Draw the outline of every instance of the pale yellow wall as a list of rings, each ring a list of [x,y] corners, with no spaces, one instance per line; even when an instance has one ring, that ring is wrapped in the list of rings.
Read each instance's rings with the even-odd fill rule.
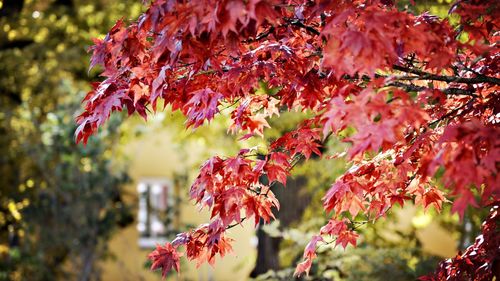
[[[454,256],[457,252],[456,244],[457,244],[456,238],[451,235],[449,231],[448,231],[438,223],[432,220],[432,216],[428,214],[423,214],[419,213],[416,207],[410,204],[406,204],[405,207],[396,211],[396,217],[395,221],[390,221],[386,230],[381,233],[386,239],[398,239],[399,236],[395,235],[395,230],[406,232],[410,231],[412,228],[416,228],[416,235],[421,243],[423,252],[445,258]]]
[[[172,179],[174,172],[183,172],[193,164],[193,158],[197,157],[199,148],[193,146],[188,149],[191,159],[185,159],[179,148],[173,143],[172,138],[166,130],[162,130],[148,133],[128,144],[124,149],[129,158],[129,172],[134,182],[127,187],[128,192],[134,195],[128,200],[137,200],[136,193],[137,182],[142,178],[163,178]],[[245,280],[253,268],[256,255],[255,246],[251,244],[254,234],[252,225],[245,223],[243,227],[236,227],[229,230],[230,237],[234,238],[233,253],[228,254],[224,259],[218,259],[215,268],[206,265],[196,268],[194,262],[188,262],[183,258],[184,262],[181,267],[181,274],[168,280],[213,280],[222,281]],[[161,280],[158,274],[151,273],[144,265],[147,255],[151,250],[138,248],[138,241],[139,235],[135,223],[114,236],[109,244],[110,251],[117,257],[103,263],[103,281],[126,280]],[[209,217],[206,212],[199,212],[192,202],[185,201],[180,207],[180,222],[194,225],[207,222]],[[178,187],[181,197],[186,198],[189,190],[189,186]]]
[[[137,182],[142,178],[164,178],[171,179],[175,172],[181,173],[193,165],[197,161],[201,161],[197,157],[202,151],[203,147],[192,143],[188,144],[189,156],[186,156],[172,140],[172,136],[165,130],[161,130],[147,133],[136,140],[126,145],[125,150],[130,160],[129,168],[133,183],[128,186],[128,192],[133,195],[129,200],[137,200],[136,193]],[[207,265],[196,268],[194,263],[185,261],[182,266],[180,276],[176,276],[168,280],[214,280],[221,281],[246,280],[253,267],[256,255],[255,246],[251,244],[254,237],[254,230],[250,222],[245,222],[244,227],[236,227],[228,231],[231,237],[235,239],[233,246],[234,252],[223,259],[218,259],[214,269]],[[160,280],[159,275],[152,273],[143,265],[150,250],[141,249],[137,246],[139,235],[134,224],[114,235],[109,245],[110,251],[117,257],[102,264],[104,281],[125,280]],[[446,257],[453,256],[456,252],[455,241],[448,232],[436,223],[430,222],[424,227],[418,229],[417,234],[422,243],[424,251]],[[206,212],[199,212],[193,204],[184,199],[185,203],[181,204],[180,222],[190,224],[204,223],[208,221],[208,216]],[[394,226],[399,229],[406,229],[412,226],[413,218],[416,213],[416,208],[409,206],[398,212],[398,219]],[[177,187],[181,197],[186,198],[190,186]],[[394,229],[388,229],[386,235],[390,236]]]

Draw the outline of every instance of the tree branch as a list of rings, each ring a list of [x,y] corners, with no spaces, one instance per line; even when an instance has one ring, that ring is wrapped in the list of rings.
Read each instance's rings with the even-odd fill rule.
[[[238,225],[242,225],[240,224],[243,223],[245,221],[246,217],[242,217],[244,218],[241,218],[239,223],[231,224],[233,225],[228,225],[226,228],[226,230],[233,228]]]
[[[274,33],[275,27],[273,26],[272,25],[269,29],[259,34],[254,38],[250,38],[241,42],[246,43],[250,43],[262,40],[262,39],[267,38],[273,31]]]
[[[469,78],[465,77],[449,76],[439,75],[399,65],[392,65],[393,69],[400,71],[417,75],[419,76],[414,77],[399,77],[408,80],[431,80],[449,82],[462,83],[469,84],[488,83],[498,85],[500,85],[500,80],[499,78],[483,75],[479,75],[476,77]],[[322,33],[315,28],[311,26],[306,25],[301,21],[299,19],[285,18],[285,21],[290,24],[304,29],[309,32],[315,35],[319,35]]]
[[[304,29],[315,35],[319,35],[321,34],[320,31],[319,31],[313,27],[304,24],[304,23],[297,19],[285,19],[286,22],[290,24]]]
[[[458,117],[454,115],[459,112],[459,111],[468,107],[470,108],[473,104],[475,100],[475,98],[472,98],[466,103],[461,106],[456,108],[452,110],[446,114],[435,120],[427,124],[428,127],[430,127],[443,120],[453,117]]]
[[[440,91],[446,95],[465,95],[477,98],[479,96],[472,91],[464,89],[458,88],[447,88],[445,89],[439,89]],[[400,82],[392,82],[386,85],[388,86],[392,86],[402,88],[406,90],[407,91],[415,91],[417,92],[427,90],[431,90],[431,88],[409,84],[404,83]]]
[[[24,48],[34,43],[34,41],[30,39],[19,39],[21,40],[7,41],[3,43],[0,43],[0,50],[5,50],[17,48],[20,49]]]
[[[469,84],[488,83],[493,84],[500,85],[500,79],[494,77],[486,76],[475,77],[471,78],[451,76],[446,76],[434,74],[427,72],[419,70],[398,65],[393,65],[392,68],[396,70],[417,75],[418,76],[402,77],[397,77],[398,80],[431,80],[449,82],[462,83]]]

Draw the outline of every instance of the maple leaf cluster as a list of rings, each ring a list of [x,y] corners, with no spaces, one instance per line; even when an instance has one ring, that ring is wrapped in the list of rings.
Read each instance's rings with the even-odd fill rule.
[[[321,148],[331,135],[345,136],[343,140],[351,144],[345,156],[353,166],[334,182],[323,198],[324,209],[330,218],[308,245],[295,274],[308,273],[314,258],[317,245],[330,239],[343,247],[356,244],[358,235],[352,219],[363,215],[369,222],[384,216],[394,204],[403,205],[406,201],[440,210],[448,200],[453,201],[453,211],[462,216],[467,206],[485,206],[500,199],[498,172],[500,153],[499,35],[500,11],[496,0],[459,0],[451,6],[450,12],[459,18],[457,25],[429,14],[414,15],[406,10],[398,10],[393,1],[361,0],[350,1],[218,0],[194,0],[190,1],[156,0],[136,21],[126,24],[120,19],[103,39],[95,39],[92,51],[91,67],[102,65],[104,81],[95,84],[84,100],[84,112],[77,117],[76,140],[85,142],[109,117],[112,112],[127,109],[129,114],[137,113],[146,118],[148,110],[156,111],[159,100],[186,115],[186,126],[195,128],[211,121],[224,109],[231,110],[228,131],[235,134],[244,133],[243,139],[264,135],[269,120],[283,111],[306,111],[311,117],[269,145],[267,154],[260,158],[254,150],[243,150],[234,157],[213,157],[204,164],[190,190],[190,197],[200,206],[210,209],[211,221],[178,236],[172,243],[161,246],[150,255],[154,268],[179,270],[177,248],[184,247],[187,259],[212,263],[216,255],[224,256],[232,247],[226,230],[241,223],[243,219],[268,222],[279,205],[269,187],[275,180],[284,184],[296,162],[316,154],[321,156]],[[256,90],[263,81],[272,90],[264,93]],[[263,184],[258,178],[268,176],[269,184]]]

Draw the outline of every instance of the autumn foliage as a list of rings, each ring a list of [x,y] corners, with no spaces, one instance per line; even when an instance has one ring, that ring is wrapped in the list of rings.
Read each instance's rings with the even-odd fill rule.
[[[158,0],[150,3],[148,10],[132,23],[117,22],[104,39],[95,39],[90,67],[102,65],[104,81],[95,84],[84,100],[85,110],[78,118],[77,141],[85,142],[109,117],[112,112],[126,109],[129,114],[138,113],[146,118],[149,110],[156,111],[159,99],[187,116],[186,126],[195,128],[213,120],[223,108],[230,111],[229,133],[243,133],[243,139],[264,135],[270,119],[285,111],[304,111],[313,116],[269,145],[263,158],[250,148],[232,157],[215,156],[204,163],[188,194],[197,204],[211,211],[211,221],[187,232],[179,234],[175,240],[157,248],[150,256],[154,268],[162,268],[164,276],[171,268],[179,270],[179,252],[183,247],[187,260],[213,263],[216,255],[223,256],[231,249],[231,240],[225,231],[244,220],[269,222],[273,217],[272,208],[280,207],[269,187],[258,179],[266,174],[270,184],[276,181],[285,184],[292,168],[299,161],[321,154],[320,149],[330,136],[340,134],[350,145],[344,156],[352,163],[351,168],[335,181],[323,199],[324,209],[330,216],[329,222],[319,230],[305,249],[303,262],[297,266],[296,275],[309,271],[318,243],[355,244],[358,236],[353,219],[362,214],[370,221],[383,217],[392,206],[410,201],[425,208],[433,207],[439,210],[449,201],[453,201],[453,211],[462,215],[468,206],[486,206],[500,200],[498,172],[500,153],[499,35],[500,11],[497,0],[456,1],[449,11],[454,20],[442,19],[427,13],[415,15],[388,0],[327,1],[237,0],[196,0],[188,1]],[[256,92],[260,82],[276,91]],[[440,271],[436,280],[444,280],[450,272]],[[498,238],[498,231],[488,228],[489,234]],[[498,246],[489,250],[499,256]]]

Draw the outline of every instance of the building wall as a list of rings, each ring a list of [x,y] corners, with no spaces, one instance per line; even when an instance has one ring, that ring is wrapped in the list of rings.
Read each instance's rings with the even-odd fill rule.
[[[193,159],[183,160],[182,155],[173,143],[172,138],[165,129],[161,131],[148,134],[126,145],[125,150],[129,158],[129,170],[133,182],[127,186],[126,191],[129,195],[127,200],[137,203],[137,183],[144,178],[164,178],[172,180],[175,173],[182,172],[190,166]],[[235,227],[229,230],[230,237],[234,238],[233,251],[222,259],[217,259],[215,267],[203,265],[196,269],[195,262],[188,262],[185,258],[181,258],[181,275],[171,275],[167,280],[182,280],[205,281],[213,280],[222,281],[245,280],[253,268],[256,255],[253,226],[249,223],[244,223],[242,227]],[[138,245],[139,234],[135,223],[115,234],[109,244],[109,250],[116,256],[102,263],[104,281],[123,280],[161,280],[160,274],[151,272],[145,265],[147,255],[152,249],[141,249]],[[179,222],[196,225],[209,221],[207,212],[199,212],[192,202],[183,199],[180,206]],[[178,195],[185,198],[189,190],[189,186],[177,186]],[[194,147],[189,150],[190,157],[196,158],[199,152]]]
[[[397,231],[408,233],[414,229],[417,237],[421,244],[422,251],[426,253],[444,258],[448,258],[457,254],[457,239],[451,235],[452,234],[437,222],[433,221],[433,217],[427,213],[423,213],[416,207],[410,204],[405,204],[404,208],[396,208],[396,215],[394,221],[389,221],[385,232],[379,233],[386,239],[391,239],[391,237],[398,237],[394,239],[401,239],[396,235],[393,234]]]
[[[148,133],[128,144],[124,148],[129,158],[129,169],[133,182],[127,186],[128,200],[137,204],[137,183],[144,178],[164,178],[172,180],[175,173],[180,173],[190,168],[204,148],[200,146],[193,145],[185,150],[189,151],[189,160],[172,141],[172,137],[165,129],[152,133]],[[181,258],[181,275],[170,275],[167,280],[220,281],[247,280],[256,260],[256,249],[255,232],[251,223],[247,221],[240,227],[236,227],[229,230],[230,236],[235,239],[233,246],[233,253],[222,259],[218,258],[214,268],[205,264],[196,269],[195,262],[188,262],[185,258]],[[135,223],[113,236],[108,248],[115,256],[102,264],[104,281],[125,280],[161,280],[160,274],[151,272],[145,265],[147,255],[152,249],[141,249],[138,245],[139,234]],[[456,254],[456,240],[444,229],[436,223],[431,221],[418,228],[417,235],[421,241],[424,251],[444,257],[449,257]],[[179,222],[195,225],[208,222],[208,214],[197,210],[193,203],[186,200],[189,188],[188,182],[185,186],[177,186],[178,195],[185,198],[180,206],[180,213]],[[413,207],[409,206],[398,212],[398,219],[386,234],[388,239],[395,229],[407,229],[413,225],[417,210]]]

